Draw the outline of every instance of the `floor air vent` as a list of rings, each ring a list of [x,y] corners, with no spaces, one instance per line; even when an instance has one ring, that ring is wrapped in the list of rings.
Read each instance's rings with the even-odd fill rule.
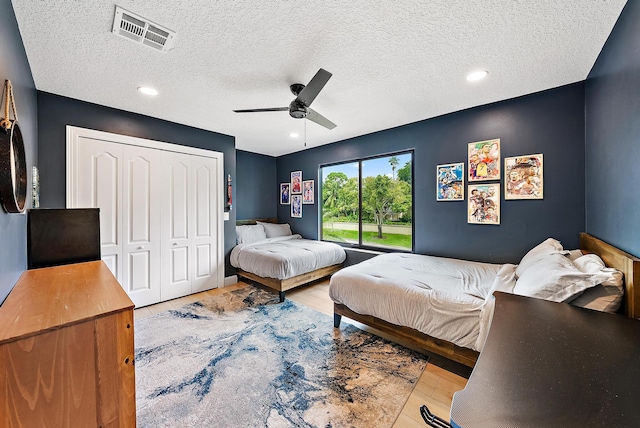
[[[145,45],[160,51],[167,51],[172,47],[175,36],[175,32],[161,26],[123,9],[117,5],[116,7],[112,31],[115,34],[128,39]]]

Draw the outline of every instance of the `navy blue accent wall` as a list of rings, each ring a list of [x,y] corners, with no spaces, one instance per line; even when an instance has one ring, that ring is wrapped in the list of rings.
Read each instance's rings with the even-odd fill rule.
[[[584,82],[554,89],[446,115],[284,156],[277,158],[277,182],[288,181],[290,171],[303,170],[303,179],[318,179],[319,165],[405,150],[414,149],[414,166],[415,252],[489,262],[516,262],[532,247],[548,237],[556,237],[567,248],[578,248],[580,232],[584,231],[584,190],[585,186],[584,163]],[[544,157],[544,200],[527,200],[505,201],[501,190],[501,226],[467,224],[467,202],[436,202],[435,165],[467,161],[467,143],[500,137],[502,157],[542,153]],[[318,237],[318,203],[303,206],[303,219],[290,218],[287,206],[278,206],[278,218],[291,224],[294,232],[313,239]]]
[[[224,156],[224,175],[236,176],[236,158],[234,137],[112,108],[38,91],[38,125],[40,140],[38,155],[41,180],[41,207],[46,208],[64,208],[66,203],[66,125],[70,125],[118,134],[222,152]],[[228,256],[235,243],[235,210],[231,210],[229,221],[225,221],[224,231],[225,235],[224,249],[226,257],[226,277],[236,272],[228,261]]]
[[[640,1],[628,1],[586,81],[586,231],[636,256],[640,256],[640,67]]]
[[[35,165],[37,150],[37,97],[34,82],[22,40],[10,0],[0,0],[0,51],[2,56],[0,60],[0,85],[4,85],[6,79],[11,80],[18,111],[18,117],[24,141],[30,187],[31,183],[31,167]],[[26,216],[19,214],[7,214],[0,207],[0,302],[1,304],[12,289],[20,275],[26,268]],[[31,208],[31,191],[29,187],[27,207]],[[4,111],[0,115],[4,118]]]
[[[233,208],[237,210],[236,218],[240,220],[277,217],[277,208],[279,201],[279,188],[273,185],[276,180],[276,158],[270,156],[237,150],[236,154],[237,186],[237,197]]]

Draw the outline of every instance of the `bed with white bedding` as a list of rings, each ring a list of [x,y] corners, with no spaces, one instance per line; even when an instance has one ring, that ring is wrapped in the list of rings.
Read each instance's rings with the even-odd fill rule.
[[[284,301],[285,291],[298,286],[332,274],[340,269],[346,257],[346,253],[342,247],[336,244],[313,240],[303,239],[299,234],[292,234],[288,224],[275,224],[259,222],[255,225],[245,225],[237,226],[237,244],[233,249],[230,256],[230,262],[237,270],[238,275],[262,284],[279,292],[280,300]]]
[[[465,363],[474,362],[481,347],[486,328],[491,318],[492,302],[486,303],[502,265],[476,262],[414,254],[391,253],[381,255],[342,270],[332,276],[329,295],[338,307],[335,312],[360,321],[353,313],[369,316],[392,325],[409,327],[426,335],[452,344],[450,358]],[[448,347],[444,342],[436,345],[443,350]],[[339,313],[341,309],[349,309],[352,313]],[[459,348],[467,348],[473,352],[467,352]]]
[[[494,291],[508,292],[560,302],[567,302],[593,309],[615,312],[621,304],[624,287],[621,273],[615,269],[607,268],[602,260],[592,254],[584,256],[580,250],[571,252],[563,250],[559,242],[550,238],[534,248],[525,255],[519,265],[483,263],[414,254],[392,253],[380,255],[359,264],[343,269],[332,276],[329,293],[334,303],[334,324],[338,328],[342,315],[392,335],[421,349],[435,353],[472,367],[486,339],[492,316]]]

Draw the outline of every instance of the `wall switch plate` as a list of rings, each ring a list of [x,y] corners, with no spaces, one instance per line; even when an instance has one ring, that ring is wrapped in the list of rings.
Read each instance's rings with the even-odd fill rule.
[[[227,221],[230,219],[229,212],[224,212],[224,220]]]

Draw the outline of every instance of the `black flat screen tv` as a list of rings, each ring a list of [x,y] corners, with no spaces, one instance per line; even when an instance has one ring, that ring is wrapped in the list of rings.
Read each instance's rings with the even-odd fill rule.
[[[100,260],[101,255],[100,242],[99,208],[83,208],[79,209],[32,209],[28,210],[27,229],[27,259],[28,269],[33,269],[82,262]]]

